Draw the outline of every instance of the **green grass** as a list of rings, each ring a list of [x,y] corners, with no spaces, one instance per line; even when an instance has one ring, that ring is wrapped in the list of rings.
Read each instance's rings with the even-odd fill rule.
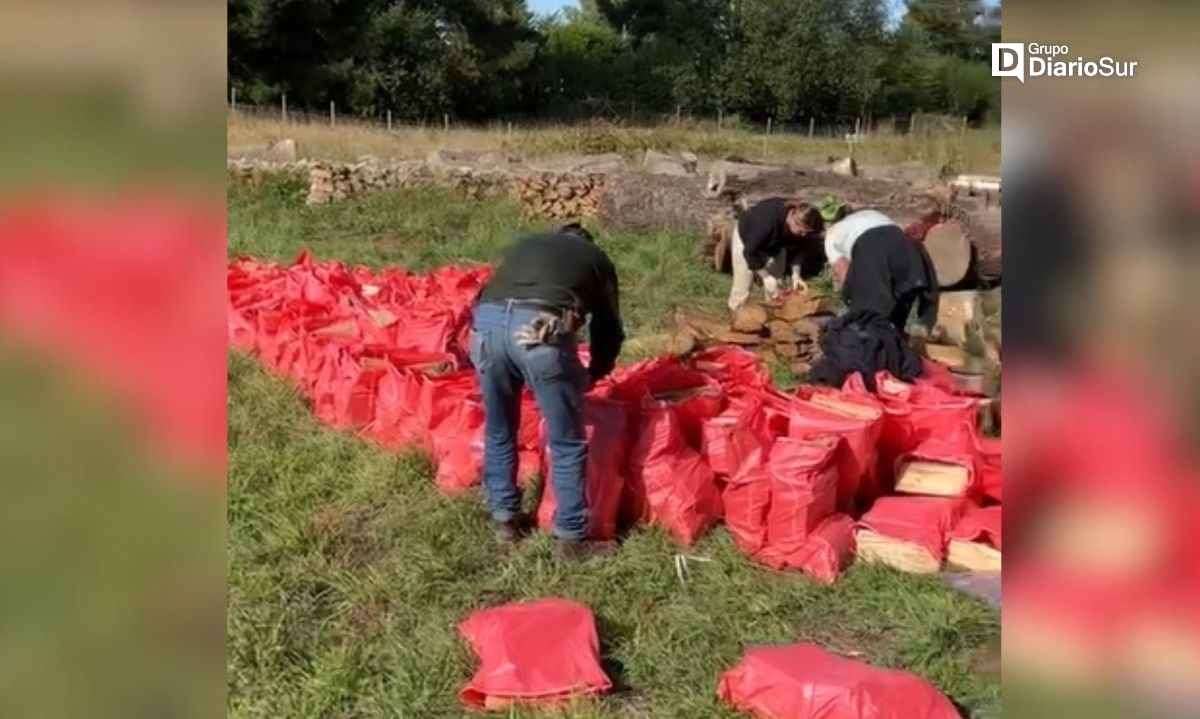
[[[617,686],[612,694],[548,713],[567,718],[734,717],[715,698],[716,678],[752,644],[806,640],[926,676],[974,718],[999,716],[999,679],[973,670],[980,649],[998,642],[999,614],[942,586],[937,579],[912,577],[876,567],[856,566],[834,587],[824,587],[797,574],[769,572],[751,563],[719,528],[686,553],[712,560],[692,563],[688,582],[677,579],[673,561],[678,550],[662,530],[634,531],[614,559],[567,566],[554,561],[545,536],[505,550],[492,541],[481,498],[445,498],[434,489],[428,462],[421,456],[387,453],[317,424],[296,388],[267,375],[249,358],[231,354],[229,370],[229,555],[228,656],[229,714],[236,717],[461,717],[456,691],[472,674],[472,659],[456,633],[457,624],[474,609],[514,600],[558,595],[586,603],[597,613],[606,668]],[[321,208],[304,208],[300,186],[277,180],[260,190],[232,189],[229,200],[231,254],[242,252],[288,260],[306,246],[320,258],[417,268],[490,259],[523,225],[515,209],[505,200],[470,202],[445,193],[390,193]],[[693,239],[678,234],[604,236],[599,240],[618,264],[630,334],[636,338],[664,330],[674,305],[720,307],[727,284],[695,263]]]

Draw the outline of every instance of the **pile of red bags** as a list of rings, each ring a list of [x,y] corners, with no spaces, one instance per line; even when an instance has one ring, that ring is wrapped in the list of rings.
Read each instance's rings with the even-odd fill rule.
[[[969,464],[972,482],[963,500],[978,508],[1001,499],[999,442],[979,437],[976,427],[977,398],[956,395],[936,374],[910,385],[881,373],[875,394],[855,375],[841,389],[804,387],[791,395],[777,392],[759,358],[738,347],[705,351],[687,358],[661,357],[620,368],[587,394],[585,422],[590,448],[586,492],[589,502],[589,534],[611,540],[622,529],[641,523],[661,525],[681,544],[690,544],[724,519],[740,548],[770,567],[800,569],[825,582],[834,581],[855,554],[854,520],[893,489],[897,462],[916,457]],[[258,356],[268,369],[297,383],[306,393],[318,418],[333,427],[352,431],[387,448],[420,448],[430,453],[437,464],[436,485],[447,493],[459,492],[478,484],[482,464],[484,415],[477,380],[464,355],[472,302],[490,273],[488,268],[447,267],[425,275],[314,262],[306,253],[289,267],[240,258],[228,267],[228,333],[231,346]],[[526,390],[518,433],[519,482],[550,472],[540,417],[532,397]],[[540,526],[550,529],[556,504],[550,477],[537,514]]]
[[[869,393],[859,375],[848,378],[842,392],[865,402],[876,402],[883,413],[883,427],[879,445],[879,472],[887,481],[880,485],[885,492],[894,485],[896,473],[908,461],[917,460],[961,468],[969,480],[956,492],[934,496],[914,494],[889,494],[875,503],[860,519],[860,526],[885,539],[923,549],[934,566],[942,566],[950,540],[979,541],[998,549],[1001,490],[1000,441],[982,436],[977,427],[978,398],[958,394],[937,379],[937,372],[910,385],[881,372],[876,379],[877,392]],[[973,517],[974,524],[958,529],[965,517]],[[979,529],[979,518],[986,518],[983,531]],[[994,541],[990,527],[996,527]]]

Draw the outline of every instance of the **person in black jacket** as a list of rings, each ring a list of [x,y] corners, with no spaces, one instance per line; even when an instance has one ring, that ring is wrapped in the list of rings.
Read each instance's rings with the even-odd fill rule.
[[[789,256],[795,258],[792,275],[797,289],[807,289],[799,270],[805,254],[820,253],[820,239],[824,224],[820,212],[809,204],[784,198],[770,198],[760,202],[742,214],[733,233],[731,245],[733,276],[728,305],[731,311],[737,310],[749,297],[755,276],[762,279],[767,300],[772,299],[780,292],[789,267]]]
[[[572,223],[555,232],[529,235],[512,245],[477,300],[470,337],[470,358],[478,373],[486,416],[483,481],[498,540],[514,542],[524,534],[527,522],[520,512],[521,496],[516,486],[517,458],[516,436],[520,420],[520,394],[524,384],[530,385],[544,420],[557,506],[553,523],[561,554],[572,559],[612,550],[611,544],[587,542],[588,510],[584,484],[588,450],[582,422],[584,394],[590,384],[612,372],[624,338],[619,310],[618,279],[612,262],[581,226]],[[586,368],[580,363],[575,335],[590,317],[591,360]]]

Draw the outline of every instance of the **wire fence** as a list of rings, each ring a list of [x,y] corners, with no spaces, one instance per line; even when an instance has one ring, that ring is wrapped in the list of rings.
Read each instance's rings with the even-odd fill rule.
[[[608,113],[589,117],[542,117],[518,116],[473,122],[453,117],[449,114],[418,120],[397,117],[389,110],[374,116],[343,114],[333,101],[320,108],[290,105],[285,95],[276,106],[253,105],[239,102],[234,92],[229,103],[229,112],[239,117],[297,125],[368,128],[385,131],[435,131],[470,130],[513,133],[568,125],[591,124],[610,124],[625,127],[676,127],[709,132],[746,132],[768,136],[775,135],[829,139],[841,139],[883,134],[950,133],[967,131],[969,125],[966,117],[957,118],[939,114],[921,113],[883,118],[860,118],[838,122],[819,121],[816,117],[803,121],[778,122],[772,118],[752,122],[735,115],[698,116],[684,113],[679,108],[675,113],[639,112],[632,108],[629,114]]]

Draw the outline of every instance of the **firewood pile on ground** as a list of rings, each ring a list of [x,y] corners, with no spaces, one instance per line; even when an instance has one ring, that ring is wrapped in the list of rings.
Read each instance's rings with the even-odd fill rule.
[[[601,196],[605,188],[605,175],[597,173],[544,172],[525,176],[517,175],[512,178],[513,195],[521,208],[523,215],[530,218],[548,218],[557,219],[590,218],[598,214]]]
[[[820,354],[819,341],[821,329],[834,315],[834,306],[827,297],[811,291],[791,293],[771,303],[748,302],[732,314],[709,315],[681,310],[676,313],[677,330],[672,340],[672,351],[682,355],[720,345],[737,345],[754,352],[759,356],[788,366],[799,376],[805,376]]]

